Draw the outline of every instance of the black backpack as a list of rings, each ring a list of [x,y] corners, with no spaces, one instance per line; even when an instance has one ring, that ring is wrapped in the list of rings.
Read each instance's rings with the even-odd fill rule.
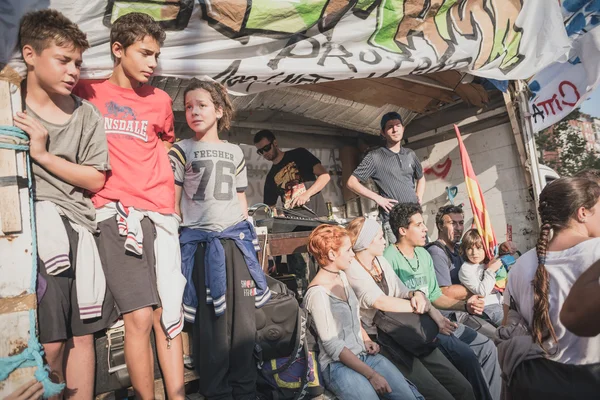
[[[309,377],[313,374],[320,376],[315,355],[318,350],[315,332],[309,313],[300,307],[294,294],[285,284],[267,276],[267,282],[272,294],[271,299],[262,307],[256,311],[256,326],[257,330],[255,346],[255,355],[258,370],[257,387],[259,398],[269,400],[295,400],[311,398],[323,394],[324,390],[322,386],[309,386]],[[288,377],[299,376],[300,380],[299,388],[295,389],[278,386],[274,381],[273,377],[284,372]],[[312,369],[309,357],[312,361]],[[299,366],[303,366],[299,372]]]

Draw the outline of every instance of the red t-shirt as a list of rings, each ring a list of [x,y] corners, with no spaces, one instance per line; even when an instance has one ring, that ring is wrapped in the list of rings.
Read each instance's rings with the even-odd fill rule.
[[[104,117],[104,124],[108,145],[111,168],[104,187],[91,198],[96,209],[112,201],[120,201],[124,206],[167,214],[174,213],[174,177],[166,149],[161,141],[173,142],[175,138],[174,131],[174,121],[171,98],[166,92],[148,85],[133,89],[123,88],[107,81],[81,81],[75,89],[73,93],[93,103]]]

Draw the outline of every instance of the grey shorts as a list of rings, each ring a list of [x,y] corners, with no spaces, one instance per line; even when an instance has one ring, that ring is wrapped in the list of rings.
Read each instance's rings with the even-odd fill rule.
[[[119,235],[116,218],[110,218],[97,224],[100,231],[99,244],[99,251],[108,286],[113,294],[118,311],[122,314],[146,307],[160,307],[160,299],[158,294],[156,278],[154,249],[155,231],[153,223],[146,216],[141,222],[143,234],[143,250],[141,256],[127,251],[124,246],[125,240],[124,236]]]
[[[46,273],[46,269],[42,261],[38,259],[39,273],[47,285],[46,289],[38,304],[38,314],[39,336],[41,343],[48,343],[66,340],[74,336],[82,336],[100,331],[106,328],[116,320],[117,314],[111,292],[107,289],[103,303],[102,316],[98,318],[81,320],[77,300],[76,280],[78,234],[63,217],[63,221],[70,245],[70,252],[69,256],[72,267],[58,275],[51,276]]]

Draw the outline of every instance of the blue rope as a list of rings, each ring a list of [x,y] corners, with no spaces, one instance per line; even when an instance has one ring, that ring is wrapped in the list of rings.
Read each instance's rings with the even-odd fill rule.
[[[43,349],[36,336],[36,317],[34,309],[29,311],[30,334],[30,338],[28,342],[28,347],[21,353],[10,357],[0,358],[0,381],[7,379],[10,373],[18,368],[33,367],[38,367],[34,375],[37,380],[43,384],[44,390],[44,398],[48,398],[59,394],[64,388],[64,383],[58,384],[51,381],[49,377],[49,367],[43,363]],[[37,275],[37,248],[36,227],[34,209],[31,164],[29,154],[29,138],[21,129],[11,126],[0,126],[0,148],[26,152],[26,158],[29,198],[29,204],[31,220],[32,248],[32,270],[30,287],[28,293],[36,293]]]

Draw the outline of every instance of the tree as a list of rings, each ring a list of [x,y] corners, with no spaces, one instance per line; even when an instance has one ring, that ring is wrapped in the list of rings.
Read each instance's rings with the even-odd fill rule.
[[[577,120],[583,116],[583,115],[578,109],[574,111],[558,123],[553,126],[552,130],[547,130],[539,133],[536,137],[536,144],[540,153],[540,157],[539,162],[546,165],[555,170],[562,176],[571,176],[582,170],[591,168],[600,169],[600,156],[596,151],[587,149],[587,143],[583,136],[581,131],[575,126],[568,121]],[[558,152],[558,159],[544,159],[544,151]]]

